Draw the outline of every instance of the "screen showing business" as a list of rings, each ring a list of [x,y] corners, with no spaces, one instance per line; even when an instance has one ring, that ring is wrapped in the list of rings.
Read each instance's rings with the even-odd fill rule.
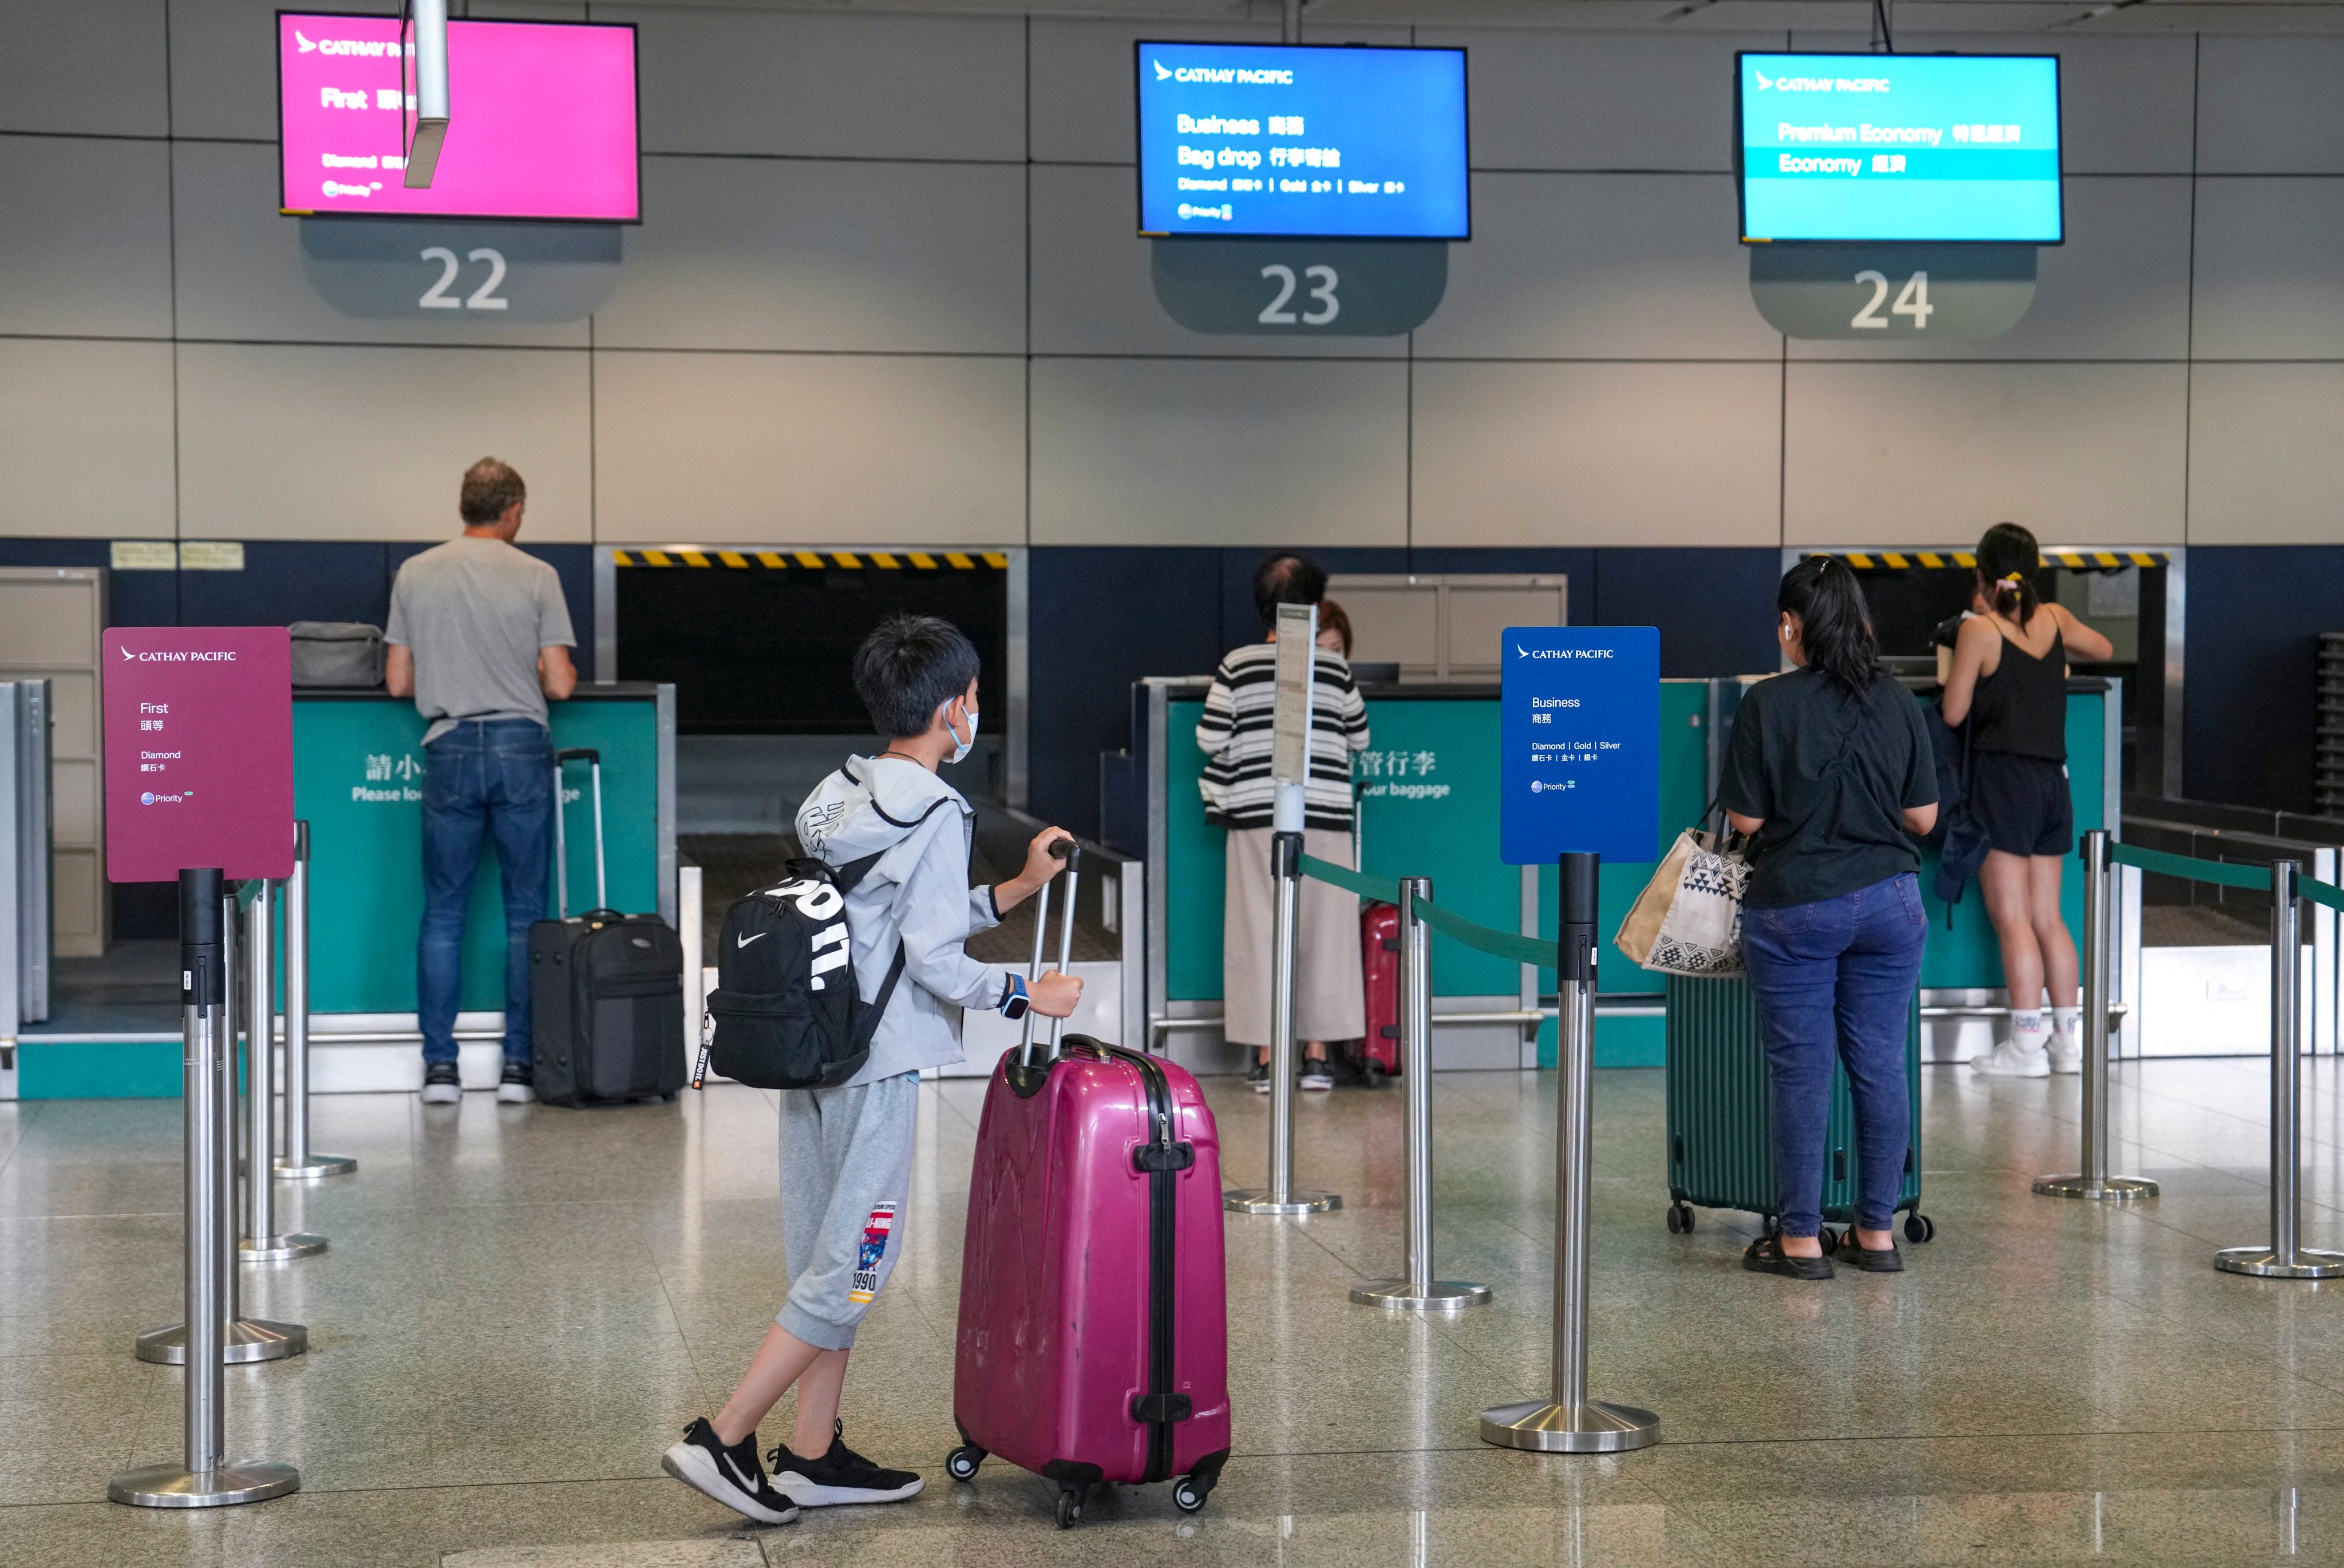
[[[387,215],[635,222],[640,216],[634,29],[627,25],[458,21],[449,23],[450,126],[432,183],[427,189],[405,186],[403,150],[413,91],[398,17],[279,13],[280,205],[287,213]]]
[[[1465,57],[1463,50],[1143,43],[1137,45],[1140,227],[1142,234],[1463,239],[1470,237]]]
[[[2056,56],[1965,56],[1744,53],[1738,59],[1743,235],[1746,241],[1957,241],[2055,244],[2063,240],[2058,65]]]

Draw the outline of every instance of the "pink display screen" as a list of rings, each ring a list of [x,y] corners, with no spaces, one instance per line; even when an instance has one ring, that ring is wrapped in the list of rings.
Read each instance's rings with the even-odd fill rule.
[[[369,214],[632,222],[640,218],[635,39],[631,25],[453,21],[449,25],[449,129],[430,187],[407,188],[402,155],[412,87],[397,16],[359,16],[279,12],[280,205],[288,214]]]

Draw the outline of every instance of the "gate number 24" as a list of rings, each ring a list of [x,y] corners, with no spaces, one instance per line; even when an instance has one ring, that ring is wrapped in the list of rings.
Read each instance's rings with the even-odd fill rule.
[[[1918,270],[1910,276],[1889,308],[1891,315],[1910,317],[1915,330],[1925,330],[1934,308],[1928,298],[1928,273]],[[1868,269],[1855,273],[1854,282],[1871,286],[1872,297],[1849,322],[1852,328],[1888,330],[1894,324],[1880,313],[1882,305],[1888,299],[1890,285],[1886,276],[1877,270]]]

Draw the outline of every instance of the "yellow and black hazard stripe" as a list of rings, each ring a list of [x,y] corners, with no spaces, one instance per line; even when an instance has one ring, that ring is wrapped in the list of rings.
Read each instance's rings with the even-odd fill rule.
[[[621,567],[826,570],[1005,570],[1009,559],[1004,552],[880,552],[663,549],[613,549],[613,565]]]
[[[1975,553],[1964,551],[1883,551],[1868,552],[1838,552],[1835,557],[1857,571],[1935,569],[1950,567],[1967,569],[1975,568]],[[2081,551],[2055,550],[2041,553],[2041,564],[2079,570],[2117,570],[2127,567],[2158,567],[2169,563],[2169,555],[2160,551]]]

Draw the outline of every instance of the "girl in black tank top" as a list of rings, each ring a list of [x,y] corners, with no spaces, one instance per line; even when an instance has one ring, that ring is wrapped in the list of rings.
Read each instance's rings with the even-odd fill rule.
[[[1976,679],[1971,711],[1971,744],[1974,751],[2006,753],[2065,763],[2066,648],[2063,634],[2055,627],[2049,647],[2038,656],[1997,628],[2003,642],[1996,669]]]

